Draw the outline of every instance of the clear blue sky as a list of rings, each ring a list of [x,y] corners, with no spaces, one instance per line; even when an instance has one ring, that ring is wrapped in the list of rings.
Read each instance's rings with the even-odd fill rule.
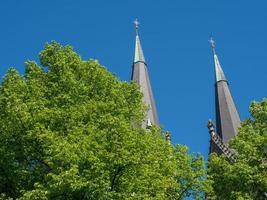
[[[32,0],[22,1],[8,0],[0,2],[0,74],[2,78],[9,66],[13,66],[23,73],[25,60],[38,60],[38,55],[47,41],[55,40],[64,45],[69,44],[85,59],[94,58],[123,80],[129,80],[133,58],[135,33],[133,22],[135,17],[139,17],[141,41],[148,65],[155,98],[161,123],[165,130],[171,131],[173,143],[187,144],[192,152],[200,152],[207,157],[209,136],[206,126],[208,118],[215,119],[214,98],[214,75],[212,55],[208,40],[211,32],[217,43],[217,50],[223,69],[230,84],[233,95],[242,119],[249,117],[248,106],[252,100],[260,100],[267,96],[267,5],[267,1],[247,1],[243,0],[235,1],[218,1],[212,0],[198,1],[188,0],[184,1],[166,0],[149,1],[139,0],[116,0],[110,1],[99,0],[95,1],[83,0],[52,0],[40,1]]]

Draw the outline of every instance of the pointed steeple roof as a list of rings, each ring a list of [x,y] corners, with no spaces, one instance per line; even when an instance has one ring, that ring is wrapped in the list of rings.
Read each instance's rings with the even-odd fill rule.
[[[226,79],[224,73],[222,69],[218,58],[216,54],[214,54],[214,61],[216,77],[216,81],[222,81],[222,80],[226,81]]]
[[[143,52],[141,45],[140,38],[139,40],[139,36],[137,33],[136,37],[135,50],[134,62],[144,62],[145,64],[145,60]]]
[[[138,30],[139,26],[139,22],[135,19],[136,38],[135,45],[135,52],[133,64],[132,69],[132,75],[131,79],[136,82],[140,87],[140,89],[143,94],[143,99],[144,103],[148,106],[148,110],[146,114],[145,120],[142,125],[143,129],[151,126],[152,125],[159,125],[159,122],[156,107],[154,98],[150,81],[148,71],[140,41]]]
[[[213,52],[214,59],[215,75],[216,80],[215,85],[215,96],[216,118],[216,124],[217,134],[221,137],[223,142],[226,143],[236,135],[240,126],[240,118],[236,107],[230,91],[228,83],[226,79],[218,58],[218,57],[215,51],[215,43],[213,39],[210,40],[210,41]]]
[[[210,41],[213,53],[214,58],[214,62],[215,74],[216,81],[223,81],[221,80],[227,81],[225,77],[224,73],[220,64],[218,57],[216,53],[215,46],[216,48],[215,43],[215,42],[212,37],[209,41]]]

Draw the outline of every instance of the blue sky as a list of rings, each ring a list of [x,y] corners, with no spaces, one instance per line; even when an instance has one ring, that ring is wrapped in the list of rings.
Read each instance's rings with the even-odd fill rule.
[[[42,49],[45,43],[54,39],[64,45],[69,44],[85,59],[94,58],[123,80],[130,80],[131,67],[133,59],[135,34],[133,22],[137,16],[140,22],[140,34],[142,45],[148,66],[161,124],[165,130],[171,131],[173,143],[179,143],[188,145],[191,152],[200,152],[207,157],[209,136],[206,126],[207,120],[215,118],[214,99],[214,75],[212,55],[208,39],[212,33],[217,43],[217,52],[226,76],[229,81],[232,93],[242,119],[249,117],[248,106],[252,100],[260,100],[267,96],[267,85],[267,25],[267,1],[248,1],[244,0],[228,1],[218,1],[212,0],[198,1],[188,0],[184,1],[166,0],[149,1],[139,0],[132,1],[128,0],[99,1],[79,0],[54,0],[38,1],[34,0],[22,1],[9,0],[0,2],[0,74],[2,78],[9,66],[14,66],[23,74],[24,70],[24,61],[29,60],[38,61],[38,54]]]

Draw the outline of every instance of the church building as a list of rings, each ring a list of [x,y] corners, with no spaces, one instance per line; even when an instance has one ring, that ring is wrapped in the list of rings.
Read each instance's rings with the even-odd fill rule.
[[[215,42],[211,37],[210,42],[213,54],[214,63],[215,81],[215,92],[214,90],[215,97],[215,101],[216,129],[210,119],[208,125],[209,130],[211,138],[210,141],[210,153],[225,154],[228,158],[233,160],[235,155],[234,150],[230,149],[228,145],[229,140],[233,138],[237,133],[240,126],[240,118],[232,96],[230,90],[229,85],[219,61],[215,48],[216,48]],[[131,80],[135,81],[140,87],[140,89],[143,94],[143,101],[148,108],[145,119],[142,124],[142,128],[146,129],[154,125],[159,125],[159,121],[154,97],[149,77],[148,68],[141,45],[138,29],[139,27],[139,23],[136,18],[135,23],[136,36],[135,43],[135,50],[134,59],[132,67],[132,73]],[[169,134],[166,138],[170,139]]]

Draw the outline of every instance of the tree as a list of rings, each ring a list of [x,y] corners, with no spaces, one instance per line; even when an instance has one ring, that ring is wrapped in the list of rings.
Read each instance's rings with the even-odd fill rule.
[[[237,154],[236,162],[231,162],[223,156],[211,155],[209,163],[209,178],[212,182],[213,194],[210,195],[210,199],[225,199],[229,200],[233,199],[244,200],[253,199],[262,200],[267,198],[267,99],[265,99],[261,102],[253,102],[250,108],[252,118],[243,122],[238,134],[230,143],[230,147],[236,150]]]
[[[136,84],[121,81],[109,72],[95,60],[84,61],[68,46],[64,47],[55,42],[46,45],[44,50],[40,54],[41,66],[29,60],[26,64],[25,74],[21,76],[15,69],[10,69],[5,76],[0,88],[0,193],[3,199],[9,198],[26,199],[97,199],[181,199],[190,195],[199,196],[203,195],[201,190],[205,174],[203,158],[199,156],[189,156],[185,147],[180,146],[174,147],[165,141],[161,130],[157,127],[153,127],[149,130],[144,130],[138,127],[144,117],[145,107],[142,102],[142,96]]]
[[[169,194],[170,194],[168,199],[174,200],[178,200],[187,199],[188,196],[196,200],[205,198],[205,194],[210,190],[210,183],[206,180],[206,176],[205,163],[203,158],[200,154],[196,154],[190,155],[186,146],[180,145],[176,145],[173,150],[172,154],[174,154],[174,158],[173,162],[175,163],[176,168],[174,172],[174,177],[177,183],[178,183],[178,187],[174,187],[169,189]]]

